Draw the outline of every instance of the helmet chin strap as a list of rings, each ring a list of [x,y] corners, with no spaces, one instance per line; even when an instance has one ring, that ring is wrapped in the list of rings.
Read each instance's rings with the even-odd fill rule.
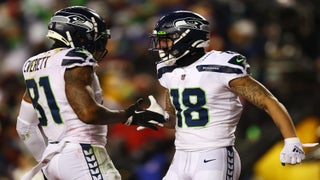
[[[165,63],[167,66],[171,66],[174,65],[177,59],[173,56],[170,54],[166,54],[163,50],[159,50],[158,52],[159,54],[160,59],[161,57],[161,61],[157,62],[157,64],[161,63]]]
[[[165,63],[165,65],[170,66],[177,65],[178,67],[182,67],[187,66],[193,63],[202,57],[205,53],[205,52],[204,48],[197,48],[190,52],[190,50],[187,51],[182,55],[178,58],[176,58],[170,54],[166,56],[166,55],[163,50],[159,50],[159,56],[163,59],[156,64],[162,63]],[[161,51],[163,52],[160,52]]]
[[[158,53],[159,51],[159,56],[162,60],[157,63],[157,64],[161,63],[165,63],[167,66],[171,66],[175,64],[176,64],[177,60],[178,60],[187,55],[188,53],[189,55],[190,50],[185,51],[182,55],[177,58],[174,56],[170,54],[167,55],[163,50],[159,50]]]

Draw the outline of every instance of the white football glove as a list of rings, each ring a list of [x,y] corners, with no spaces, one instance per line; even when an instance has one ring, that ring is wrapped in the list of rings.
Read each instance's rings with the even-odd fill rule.
[[[302,148],[302,144],[299,139],[300,138],[294,137],[292,138],[286,138],[284,141],[284,146],[280,154],[280,160],[283,166],[286,164],[299,164],[305,158],[305,154]]]
[[[129,126],[132,125],[144,126],[142,127],[147,128],[145,127],[150,128],[154,130],[158,130],[157,127],[158,126],[163,126],[162,122],[163,123],[166,121],[162,113],[158,113],[158,111],[153,110],[149,110],[150,108],[145,110],[141,109],[140,106],[143,101],[143,99],[141,98],[137,100],[135,104],[130,105],[125,111],[127,115],[128,118],[126,122],[123,123]]]
[[[168,121],[169,116],[167,112],[164,111],[162,107],[158,104],[155,98],[151,95],[148,96],[148,97],[150,101],[150,105],[146,110],[160,114],[162,114],[164,117],[165,122],[167,119]],[[158,122],[153,120],[151,120],[147,122],[150,122],[148,123],[154,124],[161,127],[165,126],[163,124],[163,123]],[[147,127],[142,126],[138,126],[137,129],[138,131],[141,130],[145,129]]]

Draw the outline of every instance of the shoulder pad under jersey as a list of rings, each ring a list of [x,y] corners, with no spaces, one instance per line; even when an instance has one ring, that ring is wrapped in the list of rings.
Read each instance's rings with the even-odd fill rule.
[[[61,65],[64,66],[68,66],[66,67],[70,68],[78,66],[96,66],[97,62],[94,59],[91,53],[86,50],[82,48],[72,48],[67,52],[63,58]]]

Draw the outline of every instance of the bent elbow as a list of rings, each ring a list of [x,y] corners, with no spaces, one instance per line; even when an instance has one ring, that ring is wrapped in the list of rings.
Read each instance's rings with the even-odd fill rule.
[[[96,113],[92,110],[89,108],[85,108],[83,109],[80,111],[79,111],[76,113],[79,119],[80,120],[84,123],[89,124],[95,124],[97,123],[96,120],[97,119],[96,116],[97,113]]]

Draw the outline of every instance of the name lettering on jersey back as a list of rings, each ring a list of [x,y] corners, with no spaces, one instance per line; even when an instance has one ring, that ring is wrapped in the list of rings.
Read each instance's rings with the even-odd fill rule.
[[[31,72],[38,71],[38,70],[46,68],[47,64],[47,60],[49,59],[49,56],[47,56],[45,57],[39,58],[31,60],[29,60],[25,63],[23,68],[23,72]]]

